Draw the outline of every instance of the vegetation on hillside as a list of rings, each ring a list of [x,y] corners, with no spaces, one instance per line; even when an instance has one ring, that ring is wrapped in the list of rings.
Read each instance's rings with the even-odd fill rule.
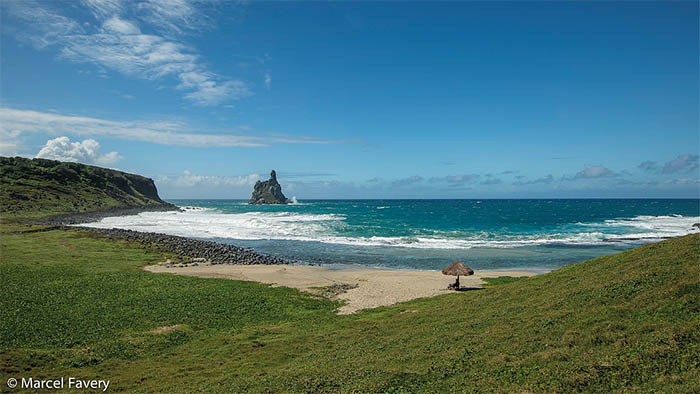
[[[111,380],[110,390],[145,391],[452,392],[456,391],[501,392],[700,392],[700,235],[691,235],[580,263],[537,277],[494,281],[484,290],[443,295],[339,317],[332,312],[339,303],[291,289],[225,279],[206,279],[145,272],[139,268],[167,257],[153,248],[92,237],[87,232],[76,230],[15,234],[4,232],[0,246],[0,285],[3,290],[0,302],[0,378],[70,376]]]
[[[127,208],[166,205],[159,197],[155,186],[152,180],[138,175],[125,173],[120,171],[82,164],[42,159],[27,159],[19,157],[0,157],[0,213],[4,216],[37,216]]]

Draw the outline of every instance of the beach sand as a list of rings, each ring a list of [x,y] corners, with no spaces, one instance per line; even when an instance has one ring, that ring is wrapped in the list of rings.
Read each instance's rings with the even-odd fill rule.
[[[419,298],[455,292],[447,289],[448,284],[454,282],[454,277],[444,275],[438,271],[392,270],[382,269],[331,269],[315,266],[279,265],[206,265],[179,267],[168,267],[164,265],[151,265],[143,269],[156,273],[166,273],[211,278],[224,278],[259,282],[280,286],[290,287],[317,294],[335,294],[331,289],[319,290],[331,286],[339,292],[335,297],[346,302],[339,310],[338,314],[349,314],[359,310],[384,306]],[[473,276],[460,277],[461,288],[479,288],[485,283],[482,278],[505,276],[534,276],[533,272],[516,272],[478,271]]]

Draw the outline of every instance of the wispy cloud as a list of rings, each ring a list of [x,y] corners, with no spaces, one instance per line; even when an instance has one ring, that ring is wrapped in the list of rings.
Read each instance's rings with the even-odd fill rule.
[[[95,135],[135,141],[141,141],[164,145],[200,147],[259,147],[279,143],[294,144],[298,143],[313,144],[323,144],[345,142],[338,140],[325,140],[306,137],[281,136],[266,137],[225,134],[195,133],[189,130],[185,124],[177,122],[161,121],[114,121],[96,118],[7,108],[0,108],[0,135],[18,137],[24,133],[45,133],[51,135],[70,135],[91,136]]]
[[[542,184],[549,184],[553,182],[554,181],[554,177],[550,174],[549,175],[539,178],[532,180],[526,181],[522,181],[522,180],[514,182],[513,185],[521,185]],[[518,176],[515,178],[521,179],[526,178],[523,176]]]
[[[12,2],[8,8],[11,13],[26,24],[25,29],[18,29],[18,38],[30,41],[38,50],[52,45],[59,49],[60,57],[75,63],[90,63],[131,77],[150,80],[174,78],[178,81],[177,88],[186,92],[183,97],[198,105],[211,106],[227,101],[236,100],[251,94],[245,82],[220,76],[207,68],[194,49],[182,42],[160,35],[143,33],[138,20],[129,18],[123,15],[139,15],[153,28],[181,32],[183,27],[192,26],[200,19],[194,6],[184,0],[153,0],[140,3],[124,3],[113,0],[84,0],[97,22],[79,22],[63,15],[56,9],[49,8],[51,3],[41,5],[32,1]]]
[[[423,177],[416,175],[408,177],[399,179],[392,181],[391,185],[394,187],[402,187],[417,183],[423,181],[424,179]]]
[[[253,174],[238,176],[222,176],[202,175],[192,174],[189,170],[185,170],[182,175],[172,176],[163,175],[154,177],[158,185],[168,185],[181,188],[206,187],[234,187],[251,186],[258,180],[262,178],[259,174]]]
[[[268,90],[271,88],[271,81],[272,83],[271,75],[268,73],[266,73],[264,77],[264,81],[265,85]]]
[[[552,160],[566,160],[579,159],[582,157],[578,156],[564,156],[560,157],[555,157],[549,158]]]
[[[479,183],[482,185],[492,185],[501,184],[502,182],[502,180],[497,178],[490,178]]]
[[[123,11],[123,2],[120,0],[83,0],[83,3],[90,9],[96,19],[102,19],[108,16],[120,13]]]
[[[19,140],[21,133],[19,130],[15,130],[7,129],[3,128],[0,122],[0,156],[13,156],[17,154],[21,149],[21,145]]]
[[[638,168],[644,171],[648,172],[652,172],[657,170],[658,168],[658,163],[654,161],[644,161],[638,165]]]
[[[699,165],[698,161],[699,157],[698,155],[688,154],[680,155],[674,160],[672,160],[666,163],[661,171],[665,174],[669,174],[678,172],[684,170],[688,172],[698,169]]]
[[[296,178],[306,178],[327,177],[331,177],[339,175],[334,173],[314,172],[293,172],[281,171],[277,173],[279,177],[287,179]]]
[[[482,176],[478,174],[464,174],[462,175],[450,175],[443,177],[433,177],[429,179],[429,182],[434,183],[446,182],[452,186],[459,186],[476,181]]]
[[[137,4],[138,17],[144,21],[158,28],[165,33],[170,33],[181,34],[189,30],[201,29],[207,26],[209,18],[190,2],[186,0],[147,0]]]
[[[96,164],[105,165],[112,164],[123,159],[117,152],[110,152],[106,154],[100,154],[100,144],[95,139],[87,139],[80,142],[71,142],[69,138],[65,136],[61,136],[47,141],[45,145],[38,153],[35,157],[48,159],[89,164]]]
[[[682,178],[678,179],[673,179],[665,182],[665,183],[675,185],[700,185],[700,179],[685,178]]]

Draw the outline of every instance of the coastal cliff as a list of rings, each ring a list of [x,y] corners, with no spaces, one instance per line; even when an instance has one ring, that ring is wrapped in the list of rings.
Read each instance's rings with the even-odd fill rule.
[[[76,163],[42,159],[29,159],[18,157],[0,157],[0,214],[36,214],[45,215],[141,208],[145,210],[162,209],[178,209],[173,205],[160,199],[153,180],[142,176],[104,168]]]
[[[273,169],[270,175],[270,179],[266,181],[257,181],[254,188],[249,204],[287,204],[288,200],[281,191],[281,185],[277,182],[276,173]]]

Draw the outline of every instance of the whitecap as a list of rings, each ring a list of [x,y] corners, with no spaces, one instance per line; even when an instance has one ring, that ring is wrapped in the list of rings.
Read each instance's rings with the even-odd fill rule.
[[[348,236],[348,229],[357,227],[348,227],[347,216],[342,214],[301,213],[297,211],[267,212],[224,213],[211,208],[185,207],[185,212],[146,212],[136,215],[105,218],[98,222],[83,225],[90,227],[127,229],[162,233],[187,237],[241,240],[283,240],[308,241],[355,246],[397,247],[423,249],[468,249],[476,247],[497,248],[513,248],[529,246],[564,245],[590,246],[614,243],[638,243],[688,234],[699,230],[691,225],[700,221],[700,217],[666,216],[639,216],[631,218],[607,220],[601,223],[581,224],[576,228],[554,233],[524,234],[506,234],[498,232],[431,231],[428,235],[398,236]],[[587,228],[591,231],[581,231]]]

